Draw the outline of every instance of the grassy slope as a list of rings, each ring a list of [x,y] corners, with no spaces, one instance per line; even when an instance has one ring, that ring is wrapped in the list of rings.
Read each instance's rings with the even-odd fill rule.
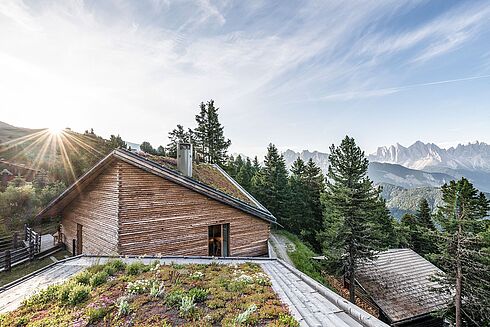
[[[279,230],[274,232],[285,237],[294,244],[295,248],[294,250],[290,249],[287,250],[288,255],[291,260],[296,268],[302,272],[306,274],[312,278],[324,284],[326,283],[323,277],[320,272],[320,268],[316,262],[311,258],[317,255],[315,252],[306,245],[295,235],[284,230]]]
[[[24,276],[51,264],[54,262],[48,257],[43,259],[25,263],[14,267],[12,269],[10,272],[0,272],[0,287],[14,281]],[[64,256],[70,254],[66,251],[60,251],[53,255],[53,256],[59,260],[64,259]]]

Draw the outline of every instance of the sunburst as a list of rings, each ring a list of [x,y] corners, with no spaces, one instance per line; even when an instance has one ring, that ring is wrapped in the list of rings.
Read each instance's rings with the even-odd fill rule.
[[[49,166],[53,164],[58,156],[61,156],[61,162],[66,173],[72,180],[76,179],[74,168],[69,156],[69,152],[78,153],[82,149],[95,156],[103,154],[93,147],[77,134],[62,128],[49,128],[18,138],[0,144],[0,157],[10,151],[9,161],[15,162],[18,161],[24,161],[23,163],[28,164],[35,169],[39,169],[44,162]],[[25,162],[25,158],[29,158],[31,153],[36,153],[34,158],[31,154],[30,163]]]

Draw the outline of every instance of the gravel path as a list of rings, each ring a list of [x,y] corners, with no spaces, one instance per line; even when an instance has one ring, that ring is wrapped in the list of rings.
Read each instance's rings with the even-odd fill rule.
[[[294,268],[294,265],[290,259],[287,253],[288,246],[294,248],[294,244],[291,242],[285,237],[279,234],[272,232],[270,236],[270,241],[274,251],[275,256],[280,259],[293,266]]]

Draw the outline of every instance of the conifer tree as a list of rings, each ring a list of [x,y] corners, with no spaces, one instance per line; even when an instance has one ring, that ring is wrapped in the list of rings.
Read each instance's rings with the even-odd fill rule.
[[[112,150],[115,149],[120,148],[127,149],[127,145],[118,134],[116,137],[115,135],[111,135],[109,140],[108,143],[108,148]]]
[[[419,203],[419,204],[416,217],[417,217],[417,221],[419,225],[429,230],[435,230],[435,228],[431,215],[431,210],[429,206],[428,201],[424,198],[422,198]]]
[[[261,170],[261,166],[258,160],[257,156],[255,156],[253,161],[252,164],[252,175],[255,176]]]
[[[140,146],[140,150],[150,154],[156,154],[156,150],[152,147],[150,143],[146,141],[144,141]]]
[[[283,156],[279,154],[277,149],[272,143],[268,147],[268,151],[264,161],[264,167],[252,178],[252,189],[253,193],[263,205],[269,209],[276,217],[279,223],[282,224],[288,215],[287,212],[288,207],[287,203],[288,197],[288,175],[285,162]]]
[[[161,156],[165,156],[166,154],[165,148],[161,145],[157,148],[157,155]]]
[[[305,226],[301,233],[304,239],[308,241],[316,250],[320,250],[320,244],[317,239],[317,235],[321,230],[323,223],[323,207],[321,201],[321,195],[325,190],[325,179],[322,170],[315,164],[311,158],[307,162],[305,171],[306,177],[307,193],[308,209],[309,216],[306,217]]]
[[[196,117],[197,126],[195,130],[196,146],[196,150],[201,159],[205,162],[212,163],[216,163],[222,165],[226,162],[228,148],[231,144],[231,140],[224,138],[224,128],[219,121],[218,114],[219,108],[214,107],[214,101],[210,100],[205,105],[202,101],[200,105],[200,113]]]
[[[243,164],[243,160],[241,166],[242,167],[240,167],[236,177],[237,182],[248,191],[252,190],[251,189],[251,185],[253,176],[253,169],[252,164],[249,158],[247,158]]]
[[[356,144],[354,139],[346,136],[339,146],[332,145],[330,149],[328,177],[325,196],[323,197],[325,206],[324,232],[320,235],[325,255],[330,262],[339,264],[342,269],[344,276],[349,282],[349,294],[351,302],[355,303],[355,290],[356,264],[361,260],[372,259],[376,250],[380,249],[382,243],[379,239],[376,216],[378,209],[379,190],[374,187],[372,181],[367,177],[368,163],[363,151]]]
[[[308,200],[306,174],[306,166],[303,160],[298,157],[293,163],[290,169],[291,173],[289,177],[289,184],[290,198],[288,202],[289,204],[289,213],[284,222],[283,226],[288,230],[296,235],[300,235],[305,226],[305,217],[310,216],[311,214]]]
[[[445,287],[446,294],[452,299],[451,308],[448,318],[454,319],[456,326],[483,326],[488,323],[490,315],[490,287],[488,283],[490,279],[490,253],[488,240],[485,239],[485,233],[488,229],[489,221],[485,219],[489,210],[489,201],[479,193],[467,179],[463,178],[458,181],[453,181],[441,187],[443,195],[443,204],[439,207],[435,217],[442,230],[441,234],[440,251],[438,263],[445,274],[440,277],[440,281]]]
[[[168,133],[168,136],[170,141],[167,147],[166,155],[170,157],[177,158],[177,143],[185,143],[189,142],[194,143],[194,133],[190,128],[186,131],[182,125],[178,124],[175,129]]]

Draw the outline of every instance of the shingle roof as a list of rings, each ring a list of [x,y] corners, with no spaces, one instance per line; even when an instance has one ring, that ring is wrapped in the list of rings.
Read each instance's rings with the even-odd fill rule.
[[[357,281],[390,320],[396,322],[431,313],[444,307],[448,299],[440,293],[430,291],[441,286],[432,278],[437,274],[442,274],[441,270],[425,259],[410,249],[391,249],[378,254],[375,260],[361,264],[356,275]]]
[[[224,171],[220,170],[217,166],[204,167],[194,169],[204,182],[199,181],[198,178],[190,178],[183,175],[176,171],[170,158],[163,158],[158,162],[149,158],[127,151],[119,149],[113,151],[83,175],[66,190],[39,213],[36,217],[55,216],[69,203],[89,184],[115,160],[120,160],[143,169],[151,173],[170,180],[176,183],[212,198],[270,222],[276,222],[276,218],[256,200],[228,176]]]

